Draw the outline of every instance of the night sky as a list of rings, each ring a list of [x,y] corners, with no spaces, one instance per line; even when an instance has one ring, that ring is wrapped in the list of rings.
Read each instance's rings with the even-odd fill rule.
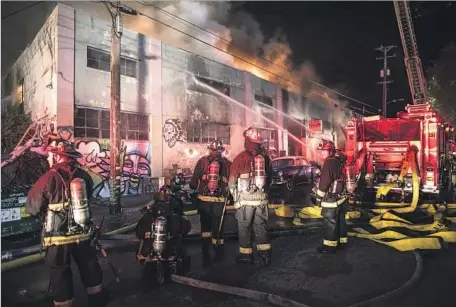
[[[322,79],[323,84],[336,87],[350,96],[367,103],[380,107],[382,98],[382,86],[375,83],[380,80],[380,71],[383,62],[375,59],[383,55],[379,51],[373,50],[381,45],[394,45],[398,47],[389,54],[396,53],[396,58],[388,58],[391,78],[395,82],[390,85],[388,100],[403,98],[411,102],[410,93],[403,58],[403,51],[393,5],[390,1],[370,2],[254,2],[247,1],[236,4],[253,16],[261,25],[263,32],[267,35],[271,35],[279,28],[286,35],[294,53],[293,60],[297,65],[307,60],[313,63]],[[452,41],[456,42],[456,2],[410,2],[420,56],[425,68],[438,58],[439,51],[447,44]],[[28,6],[34,2],[2,2],[2,77],[6,67],[10,67],[36,33],[52,9],[53,2],[42,3],[13,16],[3,19],[8,14]],[[404,103],[388,104],[388,112],[390,116],[403,109]]]

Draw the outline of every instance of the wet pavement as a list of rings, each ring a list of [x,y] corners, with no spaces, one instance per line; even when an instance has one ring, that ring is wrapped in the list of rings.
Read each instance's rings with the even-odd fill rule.
[[[187,244],[192,261],[192,270],[188,277],[275,294],[315,307],[320,306],[347,306],[386,293],[403,285],[412,275],[415,269],[415,259],[412,253],[400,253],[388,247],[367,240],[353,239],[350,243],[350,248],[336,255],[320,255],[314,250],[321,243],[319,234],[283,237],[272,240],[273,252],[273,263],[267,268],[262,267],[258,259],[254,266],[239,265],[234,262],[234,258],[237,253],[237,241],[227,241],[225,262],[215,264],[208,269],[202,269],[200,261],[200,246],[192,242]],[[258,303],[242,298],[212,292],[174,283],[145,291],[141,279],[142,267],[134,258],[136,244],[108,251],[109,257],[118,270],[122,284],[113,284],[113,275],[104,259],[100,259],[104,272],[105,282],[113,295],[109,307],[135,306],[267,306],[263,303]],[[49,306],[43,300],[48,284],[48,273],[43,264],[39,263],[2,273],[2,306]],[[76,295],[75,306],[84,306],[85,296],[76,268],[74,268]],[[410,304],[401,304],[401,306],[431,306],[420,304],[420,300],[409,300]],[[456,256],[456,249],[447,251],[447,263],[450,264],[450,256]],[[452,306],[444,303],[448,298],[439,296],[439,306]],[[451,285],[448,280],[442,286],[448,290]],[[456,273],[446,273],[447,277],[454,279]],[[431,284],[425,278],[424,282],[429,288]],[[427,292],[416,291],[419,296]]]
[[[273,252],[273,263],[265,269],[258,262],[253,266],[239,265],[234,262],[234,258],[237,253],[237,243],[234,239],[226,241],[226,257],[224,262],[215,264],[207,269],[203,269],[200,262],[200,248],[196,239],[186,243],[192,260],[192,269],[188,277],[207,281],[276,294],[313,307],[324,306],[346,306],[378,296],[395,289],[407,282],[415,270],[415,256],[410,252],[399,252],[394,249],[367,240],[350,238],[350,248],[335,255],[319,255],[315,250],[321,241],[319,233],[297,236],[279,237],[272,240]],[[141,279],[142,267],[135,259],[135,251],[138,243],[132,240],[129,245],[108,250],[109,257],[116,267],[121,278],[121,284],[113,284],[114,278],[105,259],[100,259],[104,273],[105,283],[111,294],[110,307],[131,306],[240,306],[270,306],[264,303],[260,303],[237,297],[194,288],[175,283],[156,288],[145,288]],[[387,303],[389,307],[442,306],[454,306],[454,282],[456,278],[456,248],[451,246],[446,250],[423,253],[424,263],[424,275],[418,285],[405,295]],[[48,272],[44,264],[40,262],[2,273],[2,306],[52,306],[51,300],[44,299],[48,285]],[[106,212],[105,225],[105,232],[135,222],[140,218],[139,210],[149,199],[131,198],[129,205],[124,205],[124,213],[122,217],[109,217],[109,209],[102,205],[93,207],[98,213],[97,221]],[[76,268],[74,267],[76,299],[74,307],[85,306],[86,296]],[[269,228],[280,226],[291,227],[291,219],[282,219],[270,214]],[[232,213],[228,212],[226,219],[226,233],[236,233],[236,222]],[[199,216],[189,216],[192,223],[192,233],[199,233]]]

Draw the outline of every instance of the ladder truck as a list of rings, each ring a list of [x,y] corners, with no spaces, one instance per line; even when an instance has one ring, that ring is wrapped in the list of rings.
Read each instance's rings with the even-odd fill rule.
[[[456,201],[456,145],[454,141],[454,128],[452,124],[444,121],[442,117],[434,111],[428,102],[426,91],[426,84],[416,42],[408,1],[393,1],[404,52],[404,59],[413,101],[413,105],[407,105],[405,111],[399,112],[395,118],[386,118],[380,115],[365,117],[361,119],[352,118],[346,128],[347,137],[345,150],[347,155],[349,179],[350,186],[360,193],[354,193],[360,195],[370,190],[376,191],[376,199],[383,198],[396,199],[395,194],[403,201],[411,195],[415,206],[419,195],[427,194],[433,198],[443,197],[450,201]]]
[[[420,104],[427,103],[426,87],[426,83],[423,72],[421,60],[418,54],[418,49],[409,6],[407,1],[395,1],[393,2],[404,52],[404,60],[409,82],[413,103],[414,104]]]

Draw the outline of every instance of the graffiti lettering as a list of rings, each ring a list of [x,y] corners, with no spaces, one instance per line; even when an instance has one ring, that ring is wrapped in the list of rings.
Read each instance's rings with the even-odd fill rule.
[[[187,141],[186,133],[185,129],[182,128],[182,122],[178,119],[167,119],[163,127],[163,135],[164,139],[167,143],[170,148],[174,147],[177,142],[184,143],[184,145]]]
[[[84,170],[88,172],[94,183],[94,197],[100,198],[109,197],[109,185],[110,157],[109,144],[104,140],[86,142],[82,141],[77,143],[76,147],[83,157],[78,160]],[[124,158],[121,179],[121,191],[122,195],[136,195],[144,193],[143,188],[143,181],[147,178],[151,176],[149,143],[132,143],[126,143],[127,150]]]

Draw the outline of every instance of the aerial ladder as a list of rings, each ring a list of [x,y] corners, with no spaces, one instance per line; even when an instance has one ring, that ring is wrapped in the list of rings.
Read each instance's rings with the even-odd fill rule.
[[[413,101],[413,104],[425,104],[428,102],[426,92],[426,83],[423,72],[421,61],[419,57],[417,44],[413,28],[413,24],[408,1],[393,1],[403,48],[404,52],[404,59]]]

